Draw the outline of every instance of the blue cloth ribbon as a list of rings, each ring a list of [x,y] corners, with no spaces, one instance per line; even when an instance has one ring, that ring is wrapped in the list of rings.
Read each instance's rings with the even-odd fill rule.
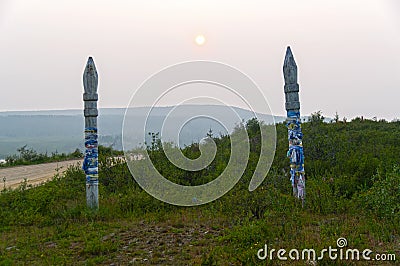
[[[98,141],[97,128],[91,127],[87,127],[89,128],[85,128],[85,157],[82,166],[82,168],[87,176],[87,179],[93,179],[93,178],[97,179],[98,171]]]

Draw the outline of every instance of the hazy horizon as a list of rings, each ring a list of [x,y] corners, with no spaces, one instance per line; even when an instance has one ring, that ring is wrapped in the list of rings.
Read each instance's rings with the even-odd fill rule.
[[[7,127],[0,127],[0,158],[15,154],[20,147],[26,144],[38,152],[52,152],[56,150],[67,153],[72,152],[77,148],[84,149],[84,120],[82,111],[78,109],[58,111],[13,111],[4,113],[0,112],[0,124]],[[237,124],[250,119],[256,116],[266,124],[281,122],[286,118],[282,116],[278,117],[259,113],[255,115],[251,112],[240,108],[233,108],[237,115],[232,117],[231,108],[224,106],[202,106],[184,105],[179,107],[182,112],[173,112],[174,107],[157,107],[148,115],[148,108],[138,108],[128,117],[135,119],[135,124],[146,119],[146,126],[133,128],[129,138],[137,145],[144,142],[140,137],[141,131],[161,133],[163,141],[174,141],[177,132],[174,130],[180,128],[178,142],[180,146],[189,145],[194,142],[198,142],[204,137],[211,127],[216,134],[223,133],[231,133]],[[111,108],[100,108],[98,120],[99,136],[99,144],[109,146],[122,150],[122,136],[125,110],[121,108],[117,109]],[[210,112],[218,115],[219,119],[215,120],[211,117],[194,117],[199,111],[203,113]],[[163,130],[164,120],[168,115],[168,130]],[[189,116],[194,118],[186,120]]]
[[[83,109],[75,108],[71,108],[69,109],[48,109],[26,110],[0,110],[0,114],[9,113],[13,113],[22,112],[20,113],[29,112],[54,112],[73,111],[77,111],[82,112],[83,117]],[[343,120],[345,117],[348,121],[358,117],[362,117],[365,119],[384,119],[389,122],[394,121],[400,119],[400,117],[394,117],[390,119],[384,117],[380,117],[374,116],[369,117],[362,115],[356,115],[353,117],[339,116],[339,120]],[[321,111],[323,116],[327,119],[333,119],[335,115],[334,113],[332,116],[325,114],[323,110],[316,110],[306,115],[303,111],[301,114],[302,117],[306,117],[310,116],[314,113]],[[286,114],[271,114],[264,112],[256,112],[260,114],[271,115],[277,117],[286,117]],[[126,107],[102,107],[98,110],[105,109],[126,109]],[[206,105],[215,106],[223,106],[225,105],[202,104],[193,104],[191,105],[208,106]],[[238,106],[229,106],[234,107],[242,109],[248,111],[252,111],[247,108]],[[175,107],[172,105],[166,105],[164,106],[157,106],[157,108],[162,107],[166,108]],[[150,106],[143,106],[143,108],[147,108]]]

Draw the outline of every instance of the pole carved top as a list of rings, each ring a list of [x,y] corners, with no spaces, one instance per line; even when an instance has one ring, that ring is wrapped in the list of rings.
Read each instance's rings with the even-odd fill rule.
[[[97,91],[98,81],[98,76],[94,61],[92,57],[89,57],[84,71],[83,78],[84,93],[83,98],[84,101],[97,101],[98,99]]]
[[[285,58],[284,61],[283,69],[285,84],[296,84],[297,82],[297,67],[294,57],[290,48],[290,46],[287,47]]]
[[[289,46],[287,48],[283,66],[283,71],[285,84],[284,86],[285,98],[286,102],[285,103],[285,107],[287,111],[290,116],[294,115],[299,116],[300,107],[299,94],[299,86],[297,82],[297,66],[293,55],[291,50]]]

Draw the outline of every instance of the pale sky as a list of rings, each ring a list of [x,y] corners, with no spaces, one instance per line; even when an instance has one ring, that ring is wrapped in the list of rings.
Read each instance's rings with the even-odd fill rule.
[[[278,0],[274,1],[262,0],[237,1],[233,0],[144,0],[140,1],[24,0],[0,0],[0,111],[23,110],[74,109],[82,108],[82,74],[88,56],[93,56],[99,73],[99,107],[126,107],[132,94],[149,76],[170,65],[185,61],[198,60],[211,60],[228,64],[244,72],[256,82],[267,97],[273,114],[285,116],[282,67],[286,46],[291,45],[299,71],[300,96],[302,116],[321,109],[325,116],[333,117],[336,111],[342,117],[352,118],[357,116],[385,118],[389,120],[400,117],[400,0]],[[198,47],[193,40],[199,33],[206,37],[206,44]]]

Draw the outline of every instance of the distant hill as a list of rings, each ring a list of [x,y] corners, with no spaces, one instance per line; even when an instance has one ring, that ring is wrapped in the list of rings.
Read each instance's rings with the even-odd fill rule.
[[[82,110],[52,110],[50,111],[20,111],[0,112],[0,158],[4,158],[8,155],[15,154],[17,149],[25,144],[39,152],[57,153],[71,152],[78,148],[83,150],[83,137],[84,119]],[[215,135],[231,133],[236,124],[242,122],[228,113],[230,107],[214,105],[187,105],[179,107],[179,113],[174,113],[167,118],[173,127],[180,128],[180,114],[202,113],[202,109],[208,113],[214,113],[224,117],[226,129],[215,121],[204,117],[200,117],[187,122],[181,131],[179,145],[183,146],[201,140],[211,128]],[[99,110],[98,124],[99,132],[99,144],[107,146],[111,145],[116,149],[122,149],[121,135],[125,108],[104,108]],[[167,115],[174,107],[155,107],[149,117],[146,132],[161,132],[162,123]],[[281,122],[286,118],[272,115],[257,113],[261,120],[268,124],[276,122]],[[254,117],[253,112],[240,108],[232,107],[242,120],[246,121]],[[148,108],[137,107],[132,110],[138,121],[143,121],[147,114]],[[162,137],[163,140],[169,140],[173,137],[166,132]],[[143,144],[142,140],[136,139],[138,145]],[[137,128],[138,131],[144,128]],[[132,136],[135,137],[135,131]]]

